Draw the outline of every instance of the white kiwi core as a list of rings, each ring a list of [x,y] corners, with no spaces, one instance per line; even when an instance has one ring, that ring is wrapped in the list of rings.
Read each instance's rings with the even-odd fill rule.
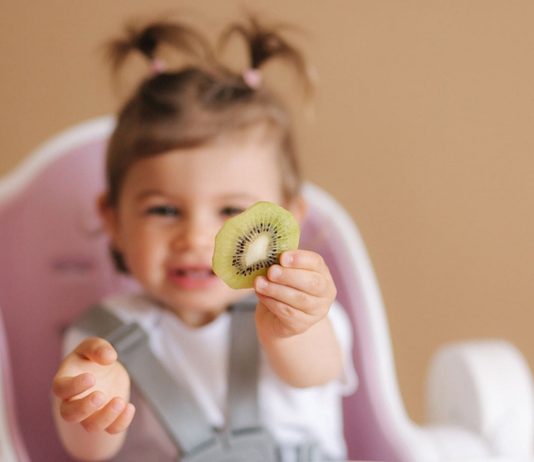
[[[245,264],[247,267],[252,265],[257,262],[264,260],[267,256],[270,242],[270,238],[268,234],[262,233],[248,245],[245,254]]]

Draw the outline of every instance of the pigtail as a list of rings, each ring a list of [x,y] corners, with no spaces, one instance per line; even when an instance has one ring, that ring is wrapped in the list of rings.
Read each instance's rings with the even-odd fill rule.
[[[135,51],[140,52],[150,63],[153,73],[158,73],[166,70],[166,65],[159,60],[157,56],[158,47],[163,44],[169,45],[178,51],[183,52],[200,63],[213,60],[213,55],[208,41],[200,34],[192,28],[186,25],[165,20],[157,20],[142,26],[131,24],[127,26],[123,35],[109,42],[106,47],[107,51],[107,57],[111,65],[113,73],[116,74],[130,54]]]
[[[288,62],[296,71],[303,84],[307,96],[310,96],[313,91],[313,83],[314,79],[312,70],[309,67],[300,51],[289,42],[281,35],[281,31],[289,29],[289,25],[279,24],[268,28],[261,24],[254,16],[250,16],[247,24],[236,23],[231,25],[226,29],[222,33],[219,40],[219,48],[224,48],[231,37],[237,35],[245,40],[249,56],[250,70],[258,72],[265,63],[274,58],[280,58]],[[245,81],[247,80],[247,69],[243,74]]]

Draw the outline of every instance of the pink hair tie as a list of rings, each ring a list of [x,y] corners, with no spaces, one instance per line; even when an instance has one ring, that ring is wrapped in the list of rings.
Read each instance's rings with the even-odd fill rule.
[[[254,68],[249,68],[242,73],[242,77],[245,82],[249,87],[253,89],[257,89],[261,86],[262,80],[262,76],[259,70]]]
[[[166,64],[161,59],[157,58],[153,58],[151,62],[151,67],[153,74],[158,74],[166,70]]]

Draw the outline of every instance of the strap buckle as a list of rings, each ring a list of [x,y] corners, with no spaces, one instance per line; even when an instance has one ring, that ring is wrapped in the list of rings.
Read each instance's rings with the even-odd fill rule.
[[[253,461],[272,462],[277,462],[278,460],[275,442],[267,431],[260,428],[259,427],[229,432],[221,432],[217,434],[215,438],[205,445],[200,446],[178,460],[182,462],[249,462]]]

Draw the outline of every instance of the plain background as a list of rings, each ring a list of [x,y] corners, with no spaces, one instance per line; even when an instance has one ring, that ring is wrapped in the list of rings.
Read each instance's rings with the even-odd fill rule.
[[[42,2],[25,1],[3,2],[0,38],[2,65],[0,92],[1,105],[0,174],[7,174],[45,139],[75,123],[116,110],[119,101],[98,47],[117,33],[126,20],[171,10],[215,35],[230,20],[244,18],[243,10],[255,11],[274,21],[281,20],[301,25],[306,32],[292,35],[318,70],[319,84],[313,119],[299,96],[290,99],[295,112],[302,163],[306,177],[330,191],[349,211],[360,227],[378,276],[386,306],[401,391],[411,417],[423,421],[425,375],[432,353],[446,342],[480,338],[505,338],[516,344],[533,366],[534,276],[534,2],[529,0],[381,1],[337,0],[187,1],[96,0],[88,1],[50,0]],[[288,71],[272,67],[266,82],[298,96],[298,88]]]

